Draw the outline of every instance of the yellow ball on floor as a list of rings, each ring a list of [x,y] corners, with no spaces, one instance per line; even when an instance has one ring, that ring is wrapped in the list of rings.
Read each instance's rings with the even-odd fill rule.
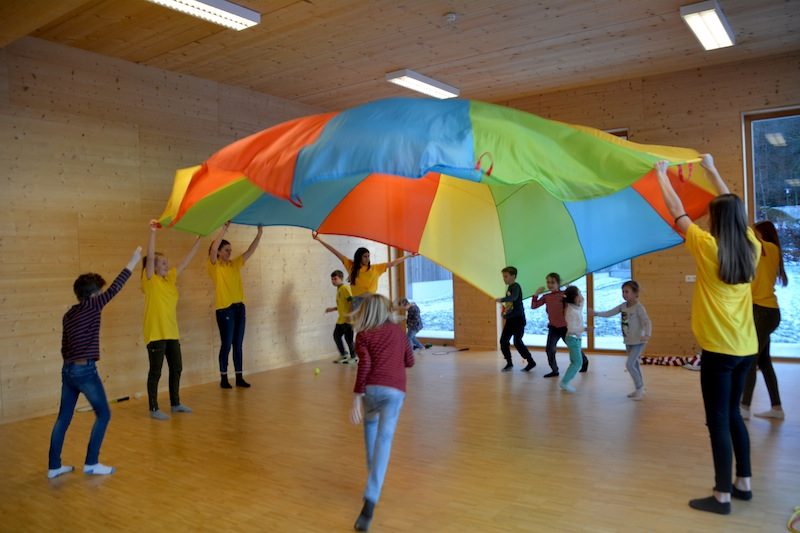
[[[314,373],[315,375],[319,375],[320,373],[321,372],[319,367],[318,367],[314,369]]]

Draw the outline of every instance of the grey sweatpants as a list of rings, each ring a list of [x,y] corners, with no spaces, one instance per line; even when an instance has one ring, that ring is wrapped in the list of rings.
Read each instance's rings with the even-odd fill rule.
[[[644,387],[642,374],[640,367],[640,358],[646,343],[640,343],[642,344],[626,345],[627,358],[626,367],[634,382],[636,390],[640,390]]]

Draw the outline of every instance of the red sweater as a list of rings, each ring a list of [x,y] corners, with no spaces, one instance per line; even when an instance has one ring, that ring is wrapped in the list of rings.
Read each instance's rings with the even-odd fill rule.
[[[359,359],[357,376],[353,392],[363,394],[367,385],[377,385],[390,387],[406,392],[406,376],[405,369],[414,366],[414,358],[412,348],[403,330],[396,324],[388,322],[376,328],[359,332],[356,338],[356,351]]]
[[[564,291],[559,291],[548,293],[540,297],[534,294],[532,297],[532,308],[535,309],[542,305],[546,305],[546,310],[548,317],[549,325],[557,328],[566,327],[563,298],[564,298]]]

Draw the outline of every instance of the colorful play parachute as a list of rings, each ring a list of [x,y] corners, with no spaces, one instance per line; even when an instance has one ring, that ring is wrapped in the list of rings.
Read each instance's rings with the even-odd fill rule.
[[[518,279],[529,295],[550,271],[557,271],[567,281],[626,259],[682,243],[661,197],[652,167],[658,159],[671,161],[670,178],[691,217],[703,215],[714,189],[697,163],[698,153],[689,149],[635,144],[594,129],[552,121],[505,107],[467,100],[437,100],[402,98],[378,101],[338,113],[322,114],[289,121],[239,140],[217,152],[201,166],[177,171],[172,194],[159,223],[201,235],[209,234],[229,219],[238,224],[301,226],[324,233],[363,237],[424,255],[492,296],[504,293],[500,269],[511,264],[519,269]]]

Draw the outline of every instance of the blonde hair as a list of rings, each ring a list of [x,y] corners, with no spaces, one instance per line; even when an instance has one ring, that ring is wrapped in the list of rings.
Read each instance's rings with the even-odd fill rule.
[[[398,318],[392,309],[392,303],[388,298],[382,295],[373,293],[366,293],[360,296],[361,300],[359,307],[352,316],[354,331],[359,332],[376,328],[388,322],[398,322]]]

